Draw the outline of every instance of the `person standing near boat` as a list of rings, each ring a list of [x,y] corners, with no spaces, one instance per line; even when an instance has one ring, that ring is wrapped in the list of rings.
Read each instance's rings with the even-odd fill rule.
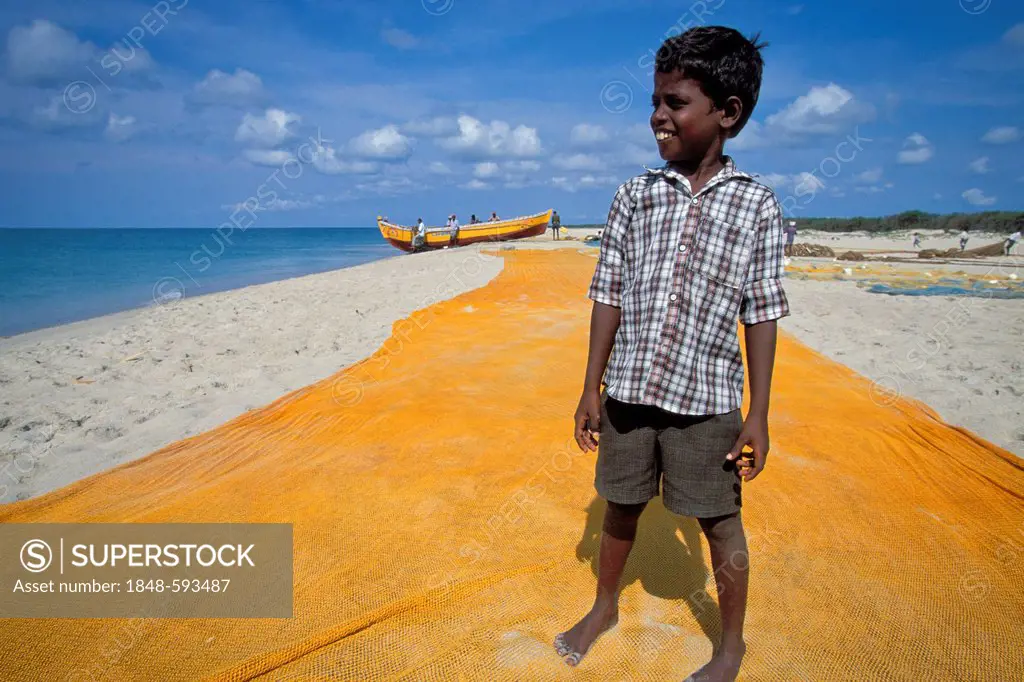
[[[962,253],[965,249],[969,239],[969,234],[966,226],[959,235],[959,242],[960,250]]]
[[[450,238],[449,246],[453,247],[456,246],[460,226],[455,214],[452,214],[449,222]]]
[[[421,248],[425,245],[425,241],[426,229],[425,224],[422,218],[419,218],[417,223],[416,230],[413,240],[413,246],[414,250]]]
[[[553,240],[559,240],[559,232],[561,225],[560,218],[557,212],[558,211],[554,211],[551,220],[551,228],[552,232]]]
[[[497,216],[496,212],[492,212],[492,216],[489,218],[489,222],[497,222],[501,219]]]

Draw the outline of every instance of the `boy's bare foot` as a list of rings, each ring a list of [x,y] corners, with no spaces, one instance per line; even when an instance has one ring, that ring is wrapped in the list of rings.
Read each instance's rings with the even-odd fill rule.
[[[617,624],[617,605],[613,602],[608,604],[595,603],[590,612],[568,631],[561,633],[555,637],[554,645],[557,653],[569,666],[577,666],[598,638]]]
[[[734,682],[738,674],[746,648],[745,643],[741,641],[734,645],[723,645],[706,665],[686,678],[685,682]]]

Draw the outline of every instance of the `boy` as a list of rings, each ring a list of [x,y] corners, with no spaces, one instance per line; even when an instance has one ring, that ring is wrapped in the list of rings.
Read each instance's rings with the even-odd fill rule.
[[[553,240],[559,240],[559,231],[561,227],[560,218],[557,212],[558,211],[554,211],[551,220],[551,227]]]
[[[571,629],[555,637],[555,648],[568,664],[577,665],[600,634],[616,624],[619,580],[635,537],[638,519],[647,501],[657,495],[663,474],[663,502],[671,512],[696,517],[710,546],[722,620],[722,640],[710,662],[689,678],[695,680],[735,680],[746,648],[742,634],[748,580],[746,543],[740,517],[740,480],[752,481],[764,468],[769,446],[767,417],[776,339],[776,320],[790,313],[780,280],[783,274],[782,212],[772,191],[738,170],[722,148],[749,120],[758,97],[763,63],[759,45],[726,27],[699,27],[667,40],[657,53],[650,124],[666,167],[640,175],[620,187],[612,203],[589,296],[594,301],[585,385],[575,416],[575,437],[582,450],[595,450],[601,434],[594,486],[607,503],[600,552],[597,596],[591,611]],[[737,319],[744,323],[751,392],[750,408],[745,422],[740,415],[744,371],[737,338]],[[740,454],[746,444],[753,448],[753,460]],[[599,391],[607,363],[606,392]]]

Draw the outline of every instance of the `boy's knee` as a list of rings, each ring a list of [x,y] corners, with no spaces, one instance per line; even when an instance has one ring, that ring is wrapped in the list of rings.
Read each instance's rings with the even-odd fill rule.
[[[743,538],[744,534],[742,524],[739,513],[729,515],[709,518],[702,518],[698,519],[700,525],[703,532],[710,543],[717,542],[723,543],[732,541]]]
[[[635,537],[636,529],[639,518],[647,503],[625,505],[608,501],[603,526],[604,532],[618,539],[629,540]]]

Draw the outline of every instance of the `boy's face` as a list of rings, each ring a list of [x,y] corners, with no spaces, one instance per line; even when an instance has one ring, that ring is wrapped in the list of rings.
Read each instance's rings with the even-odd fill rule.
[[[662,159],[671,162],[693,162],[702,159],[713,142],[721,134],[721,112],[715,109],[712,101],[702,92],[699,82],[684,77],[680,70],[667,73],[656,72],[654,76],[654,92],[652,96],[653,111],[650,121]]]

